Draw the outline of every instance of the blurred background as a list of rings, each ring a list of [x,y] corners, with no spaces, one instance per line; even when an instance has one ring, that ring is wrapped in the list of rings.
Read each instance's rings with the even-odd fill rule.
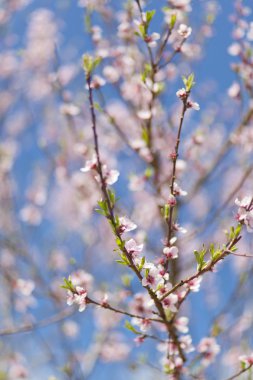
[[[144,1],[143,8],[157,10],[150,26],[151,31],[162,34],[170,10],[178,11],[178,21],[192,26],[192,34],[172,60],[159,71],[158,78],[164,87],[155,102],[153,120],[153,149],[160,162],[156,173],[142,135],[146,121],[138,112],[146,109],[149,98],[148,92],[141,82],[141,74],[149,58],[145,43],[134,34],[139,14],[134,1],[78,0],[1,0],[0,5],[0,70],[1,90],[0,113],[0,287],[0,380],[35,379],[41,380],[82,379],[139,379],[167,378],[158,371],[160,354],[156,342],[148,341],[137,347],[132,333],[123,327],[127,318],[90,306],[82,313],[66,305],[66,293],[60,286],[69,275],[88,288],[94,299],[102,299],[106,292],[111,303],[128,309],[136,292],[142,292],[140,285],[130,272],[116,263],[115,243],[106,219],[94,212],[101,193],[91,173],[81,173],[80,169],[93,155],[92,132],[84,73],[82,69],[82,55],[89,51],[103,57],[95,93],[101,154],[108,167],[120,171],[119,181],[113,186],[116,192],[120,214],[129,216],[138,226],[133,236],[140,243],[144,243],[146,257],[156,260],[161,256],[165,225],[158,210],[169,194],[168,179],[172,170],[168,158],[174,146],[181,106],[175,94],[183,85],[181,76],[194,72],[196,81],[191,97],[200,104],[200,112],[189,111],[185,120],[177,169],[180,186],[189,193],[178,206],[177,217],[180,224],[188,230],[186,234],[178,234],[179,260],[170,270],[173,283],[196,270],[193,251],[212,242],[225,243],[225,231],[235,224],[235,198],[252,193],[253,106],[252,15],[251,1],[227,1],[191,0],[183,10],[177,1]],[[190,294],[183,307],[183,315],[189,317],[189,328],[195,348],[203,336],[216,336],[222,351],[207,372],[207,379],[222,379],[238,369],[238,355],[249,351],[252,343],[252,261],[241,257],[232,257],[220,264],[216,273],[207,274],[199,293]],[[172,35],[164,54],[164,63],[177,46],[177,36]],[[251,254],[253,241],[245,235],[240,245],[240,252]],[[190,361],[197,355],[193,352],[189,354]]]

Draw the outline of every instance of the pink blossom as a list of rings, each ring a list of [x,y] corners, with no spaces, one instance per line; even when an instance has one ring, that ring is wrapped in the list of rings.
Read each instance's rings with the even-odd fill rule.
[[[191,0],[171,0],[170,2],[172,7],[178,9],[183,12],[187,12],[191,11]]]
[[[187,333],[189,330],[188,325],[189,319],[186,317],[181,317],[177,319],[176,319],[174,323],[175,326],[179,332],[183,333]]]
[[[243,355],[239,356],[239,361],[243,363],[248,366],[252,366],[253,364],[253,353],[252,353],[248,355]]]
[[[237,42],[233,43],[233,44],[229,46],[228,51],[228,53],[232,56],[236,56],[240,54],[241,52],[241,45],[238,43]]]
[[[145,337],[141,335],[138,335],[135,339],[134,337],[134,341],[136,344],[138,346],[144,342],[145,341]]]
[[[84,173],[87,172],[88,172],[92,170],[97,170],[97,159],[95,155],[94,155],[92,159],[87,161],[86,160],[85,166],[80,169],[80,171]]]
[[[103,175],[105,182],[107,185],[111,185],[118,181],[119,173],[117,170],[109,170],[107,167],[107,165],[103,165],[102,168]],[[83,167],[79,170],[84,173],[88,172],[92,170],[98,171],[97,164],[97,160],[95,156],[94,156],[92,160],[88,160],[85,165],[85,167]],[[95,179],[99,182],[100,180],[100,176],[96,174]]]
[[[139,191],[143,190],[143,189],[145,185],[145,177],[143,176],[131,175],[129,185],[129,189],[132,191]]]
[[[178,372],[182,369],[183,365],[183,360],[178,356],[176,356],[171,358],[164,357],[162,361],[161,362],[165,370],[165,372],[167,372],[171,373],[168,378],[168,380],[177,380],[177,378],[178,376],[173,374],[176,368],[177,372]]]
[[[187,194],[187,192],[181,189],[177,183],[175,181],[174,186],[174,195],[181,196],[186,196]]]
[[[64,322],[62,326],[62,329],[64,333],[67,337],[73,338],[77,337],[77,336],[79,332],[79,328],[78,324],[74,321],[70,320],[68,320]]]
[[[80,112],[80,108],[75,105],[71,103],[63,103],[60,108],[60,112],[65,115],[73,116],[77,116]]]
[[[159,286],[159,288],[156,293],[159,298],[162,298],[167,292],[171,290],[172,286],[172,284],[168,282],[168,278],[167,277],[166,283],[161,286]]]
[[[186,39],[187,38],[191,35],[192,31],[192,28],[187,26],[188,25],[183,24],[180,24],[178,30],[177,29],[178,34],[179,34],[184,38]]]
[[[29,379],[28,378],[28,372],[27,368],[26,368],[21,364],[17,363],[13,363],[10,368],[9,370],[8,379],[13,380]]]
[[[240,200],[238,198],[235,200],[235,204],[239,206],[238,213],[237,211],[236,219],[240,222],[245,224],[248,232],[252,233],[253,231],[253,202],[252,197],[248,196],[247,196]]]
[[[145,120],[149,120],[152,116],[152,112],[149,110],[141,110],[137,112],[137,115],[140,119]]]
[[[198,103],[194,102],[193,102],[189,100],[187,103],[187,107],[190,108],[191,108],[197,111],[200,110],[200,107]]]
[[[172,246],[170,247],[165,247],[163,250],[164,255],[169,259],[176,259],[178,256],[178,248],[176,246]]]
[[[192,339],[190,335],[184,335],[186,336],[181,336],[180,339],[180,345],[183,350],[187,353],[189,353],[195,350],[192,344]]]
[[[202,280],[202,277],[200,276],[198,277],[193,279],[187,282],[187,285],[190,290],[194,292],[198,292],[200,288],[200,284]]]
[[[102,37],[102,30],[99,26],[95,25],[91,28],[92,38],[93,42],[97,43],[100,42],[100,41]]]
[[[93,89],[98,89],[106,84],[106,82],[101,76],[95,75],[94,75],[91,82],[90,87]],[[88,85],[86,85],[86,88],[88,88]]]
[[[175,305],[177,304],[178,300],[178,298],[176,294],[170,294],[170,295],[166,297],[166,298],[162,300],[162,303],[165,309],[168,309],[172,312],[177,312],[177,309]]]
[[[181,99],[184,100],[186,98],[187,94],[186,89],[184,88],[179,89],[176,93],[176,96]]]
[[[120,76],[119,71],[115,68],[112,66],[107,66],[103,69],[103,73],[106,78],[108,82],[113,83],[115,83],[119,80]]]
[[[33,281],[29,280],[25,280],[20,278],[20,279],[17,280],[15,286],[16,291],[17,291],[21,294],[25,296],[30,296],[33,291],[35,287],[35,283]]]
[[[32,204],[27,204],[27,205],[23,207],[20,211],[20,218],[23,222],[36,226],[40,224],[42,220],[41,210],[37,207]]]
[[[241,200],[237,198],[236,197],[235,204],[238,206],[242,208],[245,208],[246,209],[250,207],[251,203],[253,198],[250,196],[247,196],[243,197]],[[253,209],[253,204],[252,207]]]
[[[137,245],[136,241],[134,239],[130,239],[125,243],[125,247],[129,254],[132,254],[130,255],[135,256],[139,254],[143,249],[143,244]]]
[[[145,286],[149,286],[153,288],[152,289],[156,290],[159,286],[164,284],[164,277],[163,279],[164,274],[159,271],[161,270],[154,265],[155,264],[149,263],[151,264],[147,266],[147,263],[145,263],[144,268],[145,266],[147,270],[148,268],[148,271],[145,276],[142,280],[142,284],[145,288]]]
[[[133,30],[132,25],[128,22],[122,22],[118,27],[118,36],[123,39],[131,39],[133,35]]]
[[[211,337],[206,337],[201,340],[198,346],[198,350],[203,356],[202,363],[204,366],[208,366],[211,362],[212,363],[215,357],[220,351],[220,347],[216,342],[215,338]]]
[[[83,287],[89,291],[92,289],[93,283],[93,276],[82,269],[80,269],[76,271],[71,273],[71,280],[73,285]]]
[[[160,39],[160,34],[158,33],[153,33],[150,35],[145,37],[145,41],[148,45],[150,47],[155,47],[157,46],[157,42],[156,41]]]
[[[175,196],[172,194],[170,194],[167,201],[167,204],[172,207],[176,205],[177,203]]]
[[[147,293],[136,293],[134,296],[133,302],[132,300],[130,303],[130,309],[132,313],[144,316],[145,315],[146,316],[150,314],[152,306],[153,306],[153,302],[151,302],[150,298]]]
[[[87,299],[87,291],[83,288],[79,286],[77,286],[74,294],[72,291],[68,290],[67,294],[68,294],[67,300],[67,304],[71,306],[71,305],[75,304],[79,305],[79,312],[81,312],[85,310],[87,302],[86,297]]]
[[[105,181],[107,185],[112,185],[117,182],[120,172],[116,170],[108,170],[106,165],[103,165],[103,172],[105,179]]]
[[[120,233],[122,234],[126,232],[129,232],[136,229],[137,227],[137,225],[131,221],[131,220],[126,217],[120,217],[119,220],[120,225],[119,228]]]
[[[143,318],[144,319],[138,318],[132,318],[131,320],[132,324],[137,326],[139,327],[141,332],[145,333],[146,332],[150,329],[151,325],[151,321],[149,319]]]
[[[229,87],[228,91],[228,95],[229,97],[237,99],[240,98],[240,92],[241,92],[239,83],[237,82],[233,82],[231,86]]]
[[[180,232],[184,234],[187,233],[187,229],[186,229],[178,224],[179,223],[174,223],[173,226],[174,231],[176,231]]]

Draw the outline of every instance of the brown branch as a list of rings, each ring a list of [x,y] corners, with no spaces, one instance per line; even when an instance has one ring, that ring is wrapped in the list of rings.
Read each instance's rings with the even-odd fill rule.
[[[123,315],[128,316],[132,318],[143,319],[149,320],[155,322],[161,323],[165,323],[163,320],[155,318],[151,318],[143,316],[133,314],[123,310],[118,309],[114,307],[107,303],[100,303],[91,299],[87,297],[87,303],[89,304],[93,304],[102,308],[110,310],[116,313],[122,314]]]
[[[224,380],[231,380],[235,379],[241,375],[242,374],[248,371],[253,365],[252,363],[251,365],[250,365],[247,367],[239,371],[239,372],[232,376]]]
[[[207,272],[212,271],[215,265],[220,261],[224,259],[227,255],[231,254],[231,250],[237,243],[241,238],[240,234],[238,237],[232,240],[232,242],[228,243],[222,254],[217,258],[215,260],[211,260],[209,264],[208,264],[202,269],[196,272],[196,273],[184,280],[182,280],[175,285],[171,290],[164,294],[161,298],[161,300],[165,299],[166,297],[173,293],[179,288],[193,280],[199,277],[203,274]]]
[[[181,133],[184,119],[187,108],[187,103],[190,92],[186,92],[186,96],[184,100],[183,101],[183,105],[180,119],[176,142],[175,149],[172,156],[173,164],[172,174],[170,188],[170,194],[174,196],[174,188],[176,177],[176,167],[177,161],[179,154],[179,148],[181,136]],[[174,207],[176,206],[171,205],[170,208],[169,213],[169,217],[167,220],[168,227],[167,244],[170,244],[171,236],[172,238],[173,215]],[[169,261],[167,258],[165,265],[165,268],[168,269],[168,265]]]
[[[143,277],[140,272],[136,266],[130,253],[126,249],[123,241],[116,225],[113,207],[111,203],[102,169],[102,164],[99,151],[99,145],[97,131],[96,116],[94,107],[93,94],[91,83],[91,74],[87,72],[86,77],[89,94],[89,103],[92,123],[92,127],[94,143],[94,147],[96,156],[97,164],[97,169],[101,184],[101,190],[107,204],[108,209],[108,213],[107,217],[110,221],[114,231],[116,237],[119,239],[122,252],[125,254],[129,262],[129,266],[135,273],[141,282]],[[173,340],[178,349],[180,356],[185,363],[186,359],[177,336],[175,329],[171,323],[167,321],[167,319],[162,303],[158,298],[154,291],[148,286],[143,286],[148,292],[156,307],[160,316],[163,320],[166,325],[167,330]]]
[[[22,333],[24,332],[28,332],[36,329],[49,326],[49,325],[57,323],[67,318],[75,313],[75,311],[72,307],[71,310],[69,307],[65,309],[52,316],[37,322],[33,323],[28,323],[21,326],[15,326],[0,330],[0,336],[4,336]]]

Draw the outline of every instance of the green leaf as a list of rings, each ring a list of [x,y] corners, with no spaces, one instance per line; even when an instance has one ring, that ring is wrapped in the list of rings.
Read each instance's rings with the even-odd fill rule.
[[[64,285],[61,285],[61,288],[68,290],[69,290],[74,293],[76,292],[75,288],[72,283],[71,278],[69,275],[68,279],[66,278],[63,279]]]
[[[100,200],[102,201],[98,201],[99,209],[96,209],[97,212],[105,216],[109,215],[108,214],[108,208],[107,201],[105,200]]]
[[[83,57],[83,68],[86,74],[86,75],[90,75],[98,66],[101,63],[102,59],[101,57],[97,57],[93,58],[92,56],[88,54],[84,54]]]
[[[146,23],[148,27],[153,18],[156,12],[155,10],[149,10],[151,11],[147,11],[146,14]]]
[[[206,260],[205,262],[204,258],[207,252],[207,250],[203,244],[203,247],[201,251],[200,252],[196,250],[194,250],[195,259],[196,259],[198,266],[197,265],[197,270],[201,270],[206,264]]]
[[[150,179],[148,178],[152,177],[153,173],[153,168],[151,167],[147,167],[144,173],[145,177],[145,178]]]
[[[115,260],[118,264],[122,265],[127,266],[126,262],[122,261],[124,260],[117,260],[119,259]]]
[[[143,256],[140,263],[138,267],[139,271],[141,271],[142,270],[145,263],[145,256]]]
[[[125,328],[126,328],[130,331],[138,335],[142,335],[142,333],[141,333],[135,329],[129,321],[126,321],[125,324]]]
[[[118,237],[116,237],[115,241],[117,245],[120,249],[122,251],[124,248],[124,241],[123,241]]]
[[[114,208],[114,206],[116,202],[116,197],[114,191],[113,191],[109,189],[108,188],[108,193],[112,208],[113,206]]]
[[[175,14],[173,14],[171,15],[170,26],[171,31],[174,27],[177,19],[177,17],[176,12]]]
[[[235,231],[235,237],[237,238],[239,235],[241,231],[242,227],[243,226],[239,223],[236,228]]]
[[[125,274],[121,276],[121,280],[124,286],[126,287],[130,287],[131,283],[133,277],[131,275]]]
[[[98,102],[94,102],[94,107],[97,111],[102,112],[103,112],[103,110]]]
[[[146,34],[146,30],[143,24],[140,24],[139,26],[140,36],[143,38],[145,38]]]
[[[147,128],[143,128],[142,131],[142,138],[148,147],[149,141],[149,134]]]
[[[169,212],[170,208],[168,204],[165,204],[163,209],[164,213],[164,218],[167,219],[168,219],[169,215]]]
[[[96,57],[93,62],[92,69],[93,70],[95,70],[100,64],[102,60],[102,57]]]
[[[103,210],[96,208],[95,211],[101,215],[106,216],[106,214]]]
[[[128,259],[124,253],[122,253],[123,254],[120,254],[121,259],[122,257],[122,261],[124,261],[128,266],[129,264],[129,263]]]
[[[185,86],[187,92],[190,92],[192,88],[195,84],[194,79],[194,73],[191,73],[188,77],[187,79],[185,76],[182,76],[182,79]]]
[[[241,361],[241,368],[244,370],[246,367],[246,363]]]
[[[86,74],[90,74],[92,71],[92,66],[93,60],[92,56],[88,54],[84,54],[83,57],[83,68],[86,73]]]
[[[218,337],[216,336],[220,335],[223,330],[219,325],[218,323],[215,323],[212,328],[211,335],[214,337]]]

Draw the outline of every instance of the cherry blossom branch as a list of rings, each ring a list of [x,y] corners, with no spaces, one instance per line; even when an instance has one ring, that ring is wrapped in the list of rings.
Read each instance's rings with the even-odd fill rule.
[[[180,42],[179,46],[174,49],[174,50],[164,63],[159,66],[159,70],[160,70],[166,67],[173,59],[180,51],[181,53],[181,49],[184,44],[186,40],[185,38]]]
[[[140,281],[142,281],[142,276],[140,272],[137,268],[130,253],[126,249],[123,241],[121,235],[118,230],[115,221],[114,212],[111,203],[102,169],[102,165],[100,157],[99,148],[95,110],[94,108],[93,93],[91,83],[91,72],[87,70],[86,77],[89,94],[89,102],[91,115],[94,144],[99,176],[101,184],[101,189],[107,204],[109,212],[108,218],[113,226],[115,235],[119,239],[120,245],[122,251],[126,256],[129,261],[129,266],[136,274]],[[161,318],[162,318],[166,325],[167,330],[178,349],[180,356],[185,363],[186,359],[177,336],[175,329],[167,319],[162,303],[158,298],[154,291],[148,286],[144,286],[147,290],[152,300],[153,300]]]
[[[150,47],[146,41],[145,40],[148,51],[149,56],[152,68],[154,68],[155,64],[154,65],[154,60],[151,48]],[[140,14],[141,20],[143,25],[145,25],[146,21],[144,19],[143,15],[143,11],[139,0],[135,0],[137,4]]]
[[[241,238],[240,234],[239,236],[234,239],[229,243],[227,243],[226,247],[223,251],[218,258],[215,259],[210,261],[204,268],[196,272],[196,273],[184,280],[182,280],[175,285],[171,290],[164,294],[161,298],[161,300],[165,299],[167,296],[173,293],[179,288],[195,279],[199,277],[203,274],[207,272],[212,271],[215,265],[220,261],[224,259],[227,255],[231,254],[231,249],[238,243]]]
[[[164,50],[165,49],[172,32],[172,28],[170,27],[168,27],[166,34],[162,43],[160,46],[158,51],[156,60],[155,65],[156,68],[159,67],[159,64],[161,60]]]
[[[102,308],[110,310],[116,313],[117,313],[134,318],[153,321],[154,322],[162,323],[164,324],[165,322],[163,320],[155,318],[151,318],[138,315],[122,310],[116,308],[112,306],[106,302],[103,303],[103,302],[100,303],[88,297],[86,299],[88,304],[93,304]]]
[[[128,252],[125,247],[123,241],[119,232],[116,225],[114,213],[110,198],[108,192],[105,179],[103,173],[102,164],[100,156],[98,139],[96,121],[96,116],[94,107],[93,94],[91,83],[91,73],[87,71],[86,78],[88,87],[89,97],[89,102],[92,122],[92,126],[94,142],[94,147],[96,156],[97,164],[97,168],[101,184],[101,190],[106,201],[109,213],[108,217],[113,227],[115,234],[121,243],[122,249],[129,261],[130,266],[136,274],[140,281],[142,280],[142,276],[137,268],[134,263],[132,257]]]
[[[225,379],[226,380],[231,380],[235,379],[241,375],[242,374],[246,372],[251,368],[252,368],[253,364],[252,364],[247,367],[241,370],[237,373],[234,375],[230,377]]]
[[[173,164],[171,181],[170,188],[170,193],[173,198],[174,196],[174,186],[176,178],[176,167],[177,161],[179,154],[179,148],[181,136],[181,133],[185,115],[187,108],[188,96],[189,98],[190,92],[186,90],[186,94],[183,100],[183,105],[178,130],[176,143],[174,151],[171,155],[172,160]],[[168,228],[167,241],[167,245],[170,242],[172,235],[173,217],[173,213],[175,205],[170,205],[169,214],[169,216],[167,220]],[[168,269],[168,265],[169,261],[167,258],[165,266],[166,270]]]

